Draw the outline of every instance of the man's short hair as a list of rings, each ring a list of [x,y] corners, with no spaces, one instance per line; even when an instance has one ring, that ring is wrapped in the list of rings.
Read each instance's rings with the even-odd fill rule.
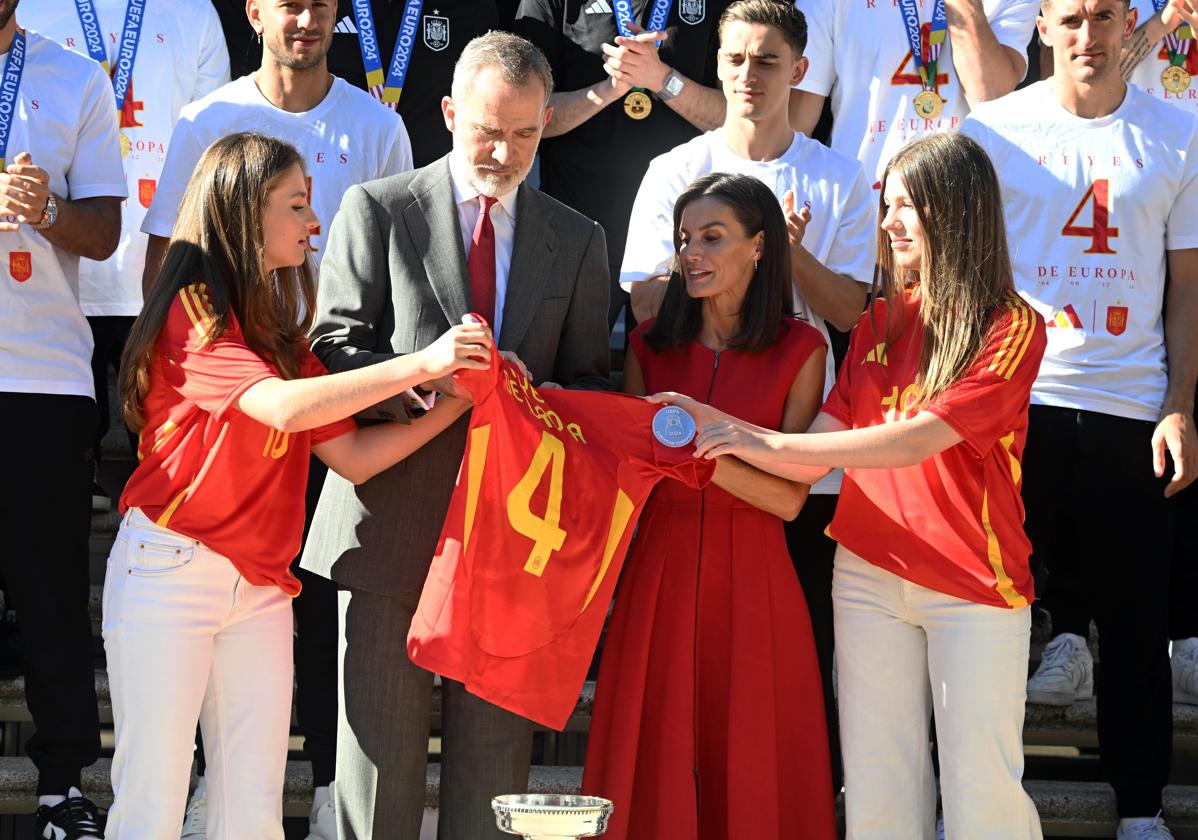
[[[528,85],[531,80],[540,80],[544,88],[547,101],[554,88],[551,69],[543,52],[529,41],[509,33],[498,31],[490,31],[473,39],[466,46],[455,64],[450,95],[457,99],[467,93],[479,73],[486,68],[494,68],[508,84],[520,87]]]
[[[719,20],[719,30],[721,37],[725,26],[732,22],[739,22],[769,26],[779,30],[793,49],[796,57],[802,56],[807,44],[807,25],[804,15],[790,2],[780,2],[780,0],[738,0],[726,8]]]

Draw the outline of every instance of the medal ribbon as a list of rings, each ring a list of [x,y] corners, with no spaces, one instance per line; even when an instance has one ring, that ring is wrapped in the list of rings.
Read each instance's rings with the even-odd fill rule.
[[[399,102],[416,40],[416,33],[420,22],[423,0],[406,0],[400,27],[390,65],[384,78],[377,34],[369,0],[353,0],[353,4],[361,52],[366,72],[367,83],[373,96],[392,108]]]
[[[1165,36],[1166,47],[1171,65],[1176,66],[1183,66],[1194,41],[1193,29],[1188,23],[1184,23],[1173,32]],[[1157,13],[1162,12],[1168,0],[1153,0],[1153,5]]]
[[[646,25],[646,30],[652,32],[659,32],[664,30],[666,22],[673,5],[673,0],[654,0]],[[631,0],[614,0],[613,5],[617,28],[620,35],[626,37],[633,37],[630,25],[633,19],[633,12]]]
[[[7,150],[12,126],[15,120],[17,99],[26,56],[26,39],[24,31],[17,27],[5,64],[3,74],[0,78],[0,170],[5,169]]]
[[[89,56],[101,64],[109,74],[113,85],[117,111],[121,111],[131,82],[134,64],[140,40],[147,0],[128,0],[114,69],[110,69],[107,54],[93,0],[75,0],[76,9],[82,27]]]
[[[919,11],[918,0],[898,0],[899,7],[914,63],[918,70],[925,90],[937,91],[937,64],[940,53],[947,38],[947,18],[943,0],[934,0],[927,51],[928,61],[926,65],[923,60],[924,50]]]

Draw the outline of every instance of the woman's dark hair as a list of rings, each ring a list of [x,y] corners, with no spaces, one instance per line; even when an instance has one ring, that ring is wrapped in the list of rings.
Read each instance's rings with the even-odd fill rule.
[[[302,157],[292,145],[256,132],[239,132],[215,141],[202,155],[186,188],[160,273],[129,336],[122,360],[121,393],[123,411],[127,424],[137,432],[143,425],[142,401],[148,391],[151,365],[156,352],[158,337],[181,288],[204,282],[214,318],[205,338],[209,343],[224,335],[236,318],[248,347],[275,366],[285,379],[298,378],[315,301],[315,270],[310,259],[299,267],[271,272],[266,269],[262,222],[270,192],[294,167],[304,170]]]
[[[688,296],[680,258],[680,225],[683,212],[689,203],[708,196],[726,205],[749,237],[764,232],[760,259],[747,289],[740,314],[740,331],[729,341],[728,348],[751,352],[761,352],[777,342],[783,316],[789,311],[791,299],[791,266],[788,232],[779,201],[772,191],[756,178],[740,174],[712,173],[696,179],[677,199],[674,209],[674,236],[675,254],[666,292],[655,323],[646,334],[645,341],[656,352],[671,348],[679,348],[697,339],[703,324],[703,301]]]

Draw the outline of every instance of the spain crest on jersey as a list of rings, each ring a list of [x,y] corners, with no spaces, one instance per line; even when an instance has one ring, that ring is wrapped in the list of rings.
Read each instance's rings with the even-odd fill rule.
[[[426,15],[423,18],[423,41],[432,51],[443,51],[449,44],[449,20],[446,16]]]
[[[1106,330],[1112,335],[1117,336],[1124,334],[1127,325],[1128,311],[1128,306],[1107,306]]]
[[[138,180],[138,196],[139,202],[143,207],[148,209],[150,207],[156,191],[156,180],[143,178]]]
[[[14,251],[9,253],[9,265],[10,275],[18,282],[25,282],[31,277],[32,269],[31,252]]]
[[[695,25],[703,21],[705,17],[705,0],[681,0],[679,7],[679,17],[685,22],[691,25]]]

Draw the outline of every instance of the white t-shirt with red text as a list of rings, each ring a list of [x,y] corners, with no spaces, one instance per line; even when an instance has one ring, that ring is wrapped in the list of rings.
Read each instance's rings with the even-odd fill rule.
[[[1167,251],[1198,247],[1198,120],[1130,85],[1121,106],[1105,117],[1084,120],[1059,105],[1047,80],[977,107],[961,128],[988,151],[1001,182],[1016,288],[1047,321],[1048,346],[1032,395],[1033,403],[1086,410],[1127,418],[1156,421],[1168,383],[1162,312]]]
[[[970,111],[953,64],[952,36],[950,31],[937,61],[938,92],[945,101],[942,113],[935,120],[918,117],[911,104],[922,88],[918,69],[914,63],[897,0],[796,0],[795,4],[807,18],[809,70],[797,88],[823,96],[830,96],[834,118],[830,146],[844,155],[860,160],[871,185],[879,181],[888,161],[903,145],[925,134],[956,129]],[[1039,0],[983,0],[984,12],[999,43],[1022,54],[1026,51],[1039,9]],[[921,26],[926,40],[932,14],[933,0],[919,0]]]
[[[7,152],[7,163],[23,150],[30,153],[33,163],[48,172],[50,190],[62,199],[77,200],[107,196],[125,198],[126,190],[121,164],[114,95],[107,77],[99,64],[31,31],[27,33],[26,61],[17,96]],[[95,396],[90,362],[93,348],[92,334],[79,305],[79,257],[51,244],[41,233],[23,224],[15,231],[0,231],[0,392]],[[0,216],[0,221],[16,221],[14,216]],[[9,56],[0,53],[0,68]]]
[[[1188,113],[1198,116],[1198,42],[1190,41],[1185,60],[1181,65],[1192,77],[1189,88],[1179,94],[1166,90],[1161,82],[1161,74],[1170,64],[1166,41],[1163,39],[1154,46],[1148,54],[1132,72],[1129,81],[1150,95],[1181,108]],[[1138,27],[1156,13],[1152,0],[1131,0],[1132,7],[1138,11]]]
[[[174,131],[159,185],[141,229],[148,234],[169,237],[189,179],[204,150],[214,141],[233,132],[254,130],[285,141],[296,147],[304,159],[310,183],[310,203],[321,225],[311,239],[314,259],[318,264],[323,255],[324,238],[346,190],[353,185],[412,169],[411,145],[401,117],[391,109],[381,108],[369,94],[336,77],[324,99],[310,111],[299,113],[284,111],[265,99],[250,74],[230,83],[184,108]]]
[[[229,59],[219,19],[211,3],[192,0],[152,0],[145,7],[132,78],[119,119],[120,129],[129,142],[122,150],[129,198],[122,205],[122,232],[116,252],[104,262],[80,259],[80,305],[88,316],[137,316],[142,306],[141,282],[147,238],[139,229],[159,180],[171,132],[183,107],[229,81]],[[21,6],[21,23],[75,52],[88,55],[75,3],[70,0],[43,0]],[[94,6],[103,35],[110,68],[114,67],[128,0],[95,0]],[[110,93],[114,111],[116,98]]]

